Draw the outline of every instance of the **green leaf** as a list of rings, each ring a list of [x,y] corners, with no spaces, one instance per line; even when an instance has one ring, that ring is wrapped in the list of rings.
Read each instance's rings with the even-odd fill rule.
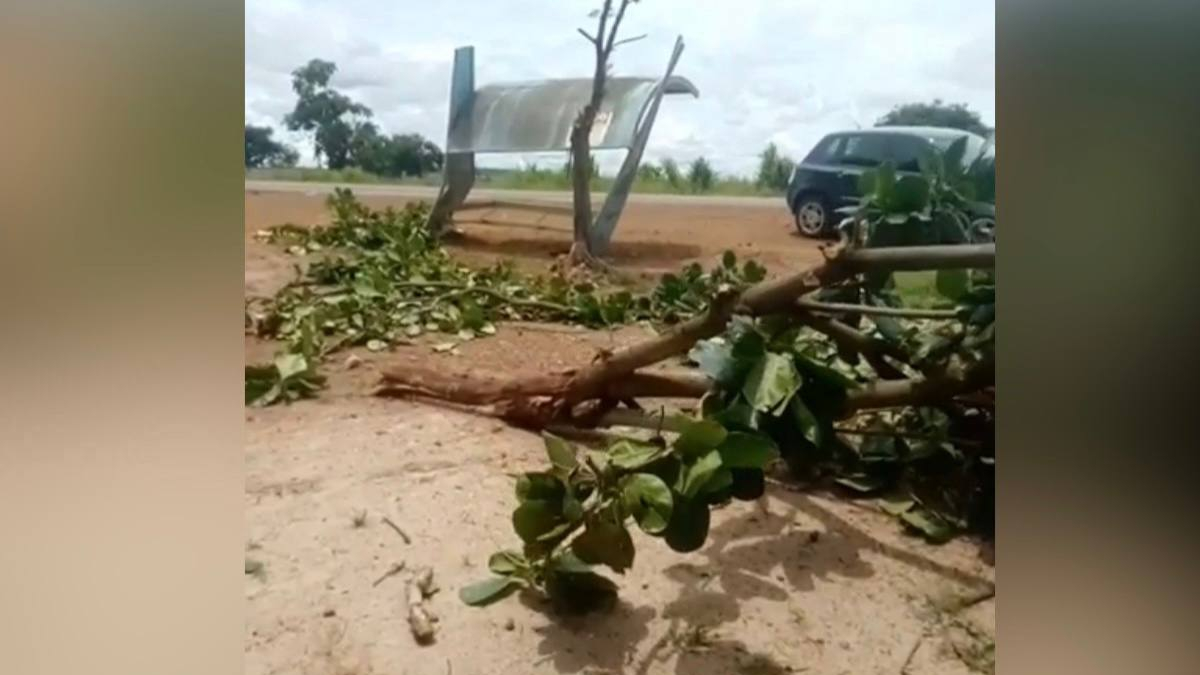
[[[917,508],[904,512],[900,515],[900,519],[910,528],[919,532],[931,543],[943,543],[950,540],[954,534],[954,527],[935,514],[924,509]]]
[[[494,553],[489,559],[488,564],[489,570],[498,575],[506,576],[510,576],[529,567],[529,563],[523,554],[514,551],[504,550]]]
[[[801,384],[801,378],[790,358],[776,353],[767,353],[752,369],[742,389],[743,394],[754,409],[761,412],[771,412],[786,404],[787,400],[797,391]]]
[[[735,269],[737,265],[737,258],[735,253],[731,250],[727,250],[723,253],[722,260],[722,266],[727,269]]]
[[[637,473],[626,478],[623,484],[622,492],[623,504],[626,511],[633,516],[642,530],[650,534],[656,534],[664,531],[670,520],[673,502],[671,490],[662,479],[654,475],[643,473]]]
[[[374,286],[370,280],[364,278],[356,279],[353,285],[353,290],[355,294],[363,298],[374,298],[384,296]]]
[[[740,432],[730,432],[723,443],[718,448],[722,465],[732,468],[750,468],[762,470],[770,461],[779,457],[779,451],[774,441],[765,435]]]
[[[512,520],[514,529],[520,538],[527,543],[536,541],[542,535],[552,530],[561,523],[561,516],[557,505],[538,500],[527,500],[514,510]]]
[[[258,404],[273,387],[277,381],[276,377],[277,371],[274,366],[262,366],[246,365],[245,370],[245,405]]]
[[[757,428],[756,415],[752,408],[740,399],[735,401],[723,410],[712,415],[711,419],[728,429],[753,429]]]
[[[543,433],[543,438],[548,457],[558,474],[562,476],[568,476],[578,465],[575,449],[565,440],[549,433]]]
[[[670,548],[677,552],[685,553],[695,551],[702,547],[707,537],[711,518],[708,505],[698,500],[691,500],[680,498],[675,502],[670,523],[664,533],[664,539]]]
[[[729,343],[710,339],[697,342],[688,355],[691,360],[697,364],[700,370],[716,383],[726,385],[730,385],[736,382],[741,372],[743,372],[747,364],[734,356],[732,347]]]
[[[305,372],[308,368],[307,360],[302,354],[286,353],[278,356],[274,359],[274,364],[282,381],[287,379]]]
[[[705,485],[722,466],[720,452],[713,450],[702,456],[693,463],[687,466],[682,476],[679,492],[689,498],[695,497]]]
[[[929,184],[924,178],[916,176],[904,176],[898,180],[895,186],[889,206],[891,210],[907,213],[923,210],[929,204],[930,188]]]
[[[730,469],[726,467],[721,467],[700,488],[698,494],[703,495],[709,498],[710,504],[714,497],[719,501],[723,501],[723,496],[733,484],[733,477]]]
[[[553,569],[565,573],[584,574],[593,572],[591,566],[581,560],[571,550],[564,550],[553,558],[551,565]]]
[[[467,605],[477,607],[486,606],[506,597],[523,585],[516,578],[500,576],[491,578],[463,587],[459,592],[460,599]]]
[[[564,498],[566,487],[559,478],[552,474],[529,472],[518,477],[515,487],[516,498],[520,502],[531,500],[544,501],[554,503],[560,502]]]
[[[689,421],[674,443],[674,448],[685,458],[699,455],[718,447],[725,439],[727,432],[720,424],[711,420]]]
[[[571,550],[584,563],[606,565],[621,574],[632,565],[635,553],[634,545],[628,531],[621,525],[600,517],[588,521],[585,531],[571,541]]]
[[[957,269],[945,269],[936,271],[936,289],[942,296],[952,300],[957,300],[967,293],[969,286],[969,276],[967,270]]]
[[[366,344],[367,349],[372,352],[378,352],[387,349],[388,343],[382,340],[376,339],[370,339]]]
[[[868,169],[860,174],[858,181],[858,193],[862,196],[869,196],[874,194],[876,185],[878,181],[878,172],[874,169]]]
[[[470,300],[465,300],[461,306],[461,320],[463,328],[472,331],[479,329],[486,323],[486,318],[482,309],[474,302]]]
[[[644,443],[628,439],[621,439],[608,448],[609,461],[612,465],[624,470],[637,470],[653,462],[659,458],[666,455],[668,451],[665,447],[656,444]]]
[[[797,426],[806,440],[816,446],[822,445],[821,423],[800,397],[794,397],[789,405],[789,409]]]
[[[564,498],[562,511],[563,515],[569,522],[573,523],[578,522],[583,519],[584,513],[582,503],[571,494],[569,492]]]
[[[891,202],[896,183],[895,164],[889,161],[885,161],[880,165],[876,171],[876,177],[874,183],[874,194],[880,205],[884,207]]]

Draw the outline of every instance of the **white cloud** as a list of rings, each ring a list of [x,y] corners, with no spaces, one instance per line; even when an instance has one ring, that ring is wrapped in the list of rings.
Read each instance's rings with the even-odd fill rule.
[[[995,123],[994,64],[994,3],[990,0],[912,0],[908,2],[797,0],[643,0],[629,9],[623,35],[649,34],[647,39],[621,47],[613,59],[616,73],[657,77],[662,72],[676,33],[683,35],[687,46],[677,71],[697,84],[702,98],[670,97],[664,102],[646,154],[651,160],[671,156],[683,162],[704,154],[723,172],[750,174],[763,145],[773,141],[794,156],[803,155],[826,132],[870,124],[897,103],[935,98],[966,103],[989,123]],[[419,132],[441,143],[445,136],[446,102],[453,49],[466,43],[476,46],[476,82],[585,76],[590,72],[592,52],[574,28],[593,23],[585,15],[600,3],[593,0],[450,0],[246,0],[246,121],[273,125],[311,161],[311,147],[301,135],[284,133],[282,118],[294,104],[289,72],[315,56],[338,63],[333,85],[372,108],[379,124],[388,132]],[[490,156],[480,157],[481,165],[514,166],[523,161],[545,165],[562,161],[562,156]],[[602,153],[601,167],[611,170],[619,164],[621,153]]]

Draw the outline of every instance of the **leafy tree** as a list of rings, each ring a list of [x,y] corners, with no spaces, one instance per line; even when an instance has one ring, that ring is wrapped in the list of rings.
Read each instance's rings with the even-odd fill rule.
[[[661,161],[661,170],[664,177],[673,188],[680,188],[683,182],[682,173],[677,163],[674,159],[666,158]]]
[[[757,176],[757,184],[761,187],[779,191],[785,190],[790,179],[795,163],[792,159],[781,154],[778,148],[774,143],[770,143],[760,155],[760,164]]]
[[[691,187],[694,192],[706,192],[711,189],[715,180],[715,173],[710,164],[702,155],[692,162],[689,166],[688,177],[688,181]]]
[[[314,132],[315,153],[319,162],[323,157],[327,167],[333,169],[345,168],[351,162],[351,151],[356,129],[364,119],[372,116],[372,110],[330,87],[329,82],[337,68],[334,63],[314,58],[293,72],[292,86],[298,97],[295,109],[284,118],[289,129]]]
[[[273,129],[265,126],[245,125],[245,166],[253,168],[267,166],[294,166],[298,159],[298,153],[293,149],[272,139]]]
[[[419,134],[387,135],[381,134],[374,123],[365,120],[355,125],[351,141],[350,159],[352,164],[377,175],[399,177],[414,175],[419,176],[440,170],[444,160],[444,155],[438,146]]]
[[[646,163],[638,167],[638,178],[643,181],[654,182],[660,181],[664,179],[665,175],[661,167]]]
[[[876,126],[933,126],[954,128],[968,131],[987,137],[992,130],[981,121],[980,115],[961,103],[947,104],[940,99],[935,99],[930,103],[917,102],[899,105],[877,120]]]

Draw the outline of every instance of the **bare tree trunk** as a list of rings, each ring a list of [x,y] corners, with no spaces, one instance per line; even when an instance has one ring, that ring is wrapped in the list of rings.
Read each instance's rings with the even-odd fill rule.
[[[608,22],[614,0],[605,0],[599,14],[597,31],[594,36],[580,29],[580,33],[594,45],[595,59],[591,98],[580,112],[572,128],[571,139],[571,172],[574,213],[573,220],[573,243],[567,260],[571,265],[584,264],[591,266],[598,264],[591,251],[589,232],[592,225],[592,209],[590,189],[590,181],[592,174],[590,135],[603,99],[607,76],[608,60],[616,43],[616,36],[630,0],[619,0],[620,4],[610,26]]]

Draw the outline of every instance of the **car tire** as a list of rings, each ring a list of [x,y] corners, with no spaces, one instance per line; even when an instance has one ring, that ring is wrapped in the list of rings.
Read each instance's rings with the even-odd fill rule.
[[[821,238],[827,235],[831,227],[833,215],[826,198],[819,194],[809,194],[801,197],[796,201],[793,211],[796,228],[801,235],[812,238]]]
[[[994,219],[985,217],[976,219],[971,222],[969,233],[969,238],[971,242],[976,244],[989,243],[995,243],[995,228],[996,224]]]

